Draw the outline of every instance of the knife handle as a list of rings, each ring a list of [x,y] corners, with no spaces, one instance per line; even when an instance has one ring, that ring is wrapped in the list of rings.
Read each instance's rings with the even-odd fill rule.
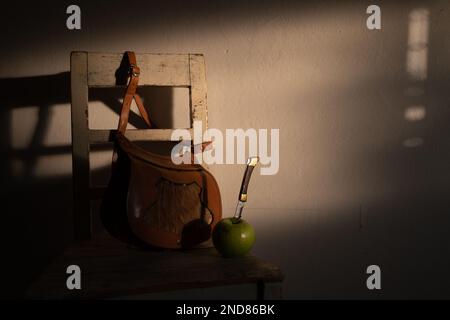
[[[247,161],[247,165],[242,182],[239,194],[239,201],[244,202],[248,201],[247,200],[247,191],[251,176],[253,171],[255,167],[259,161],[259,157],[249,157]]]

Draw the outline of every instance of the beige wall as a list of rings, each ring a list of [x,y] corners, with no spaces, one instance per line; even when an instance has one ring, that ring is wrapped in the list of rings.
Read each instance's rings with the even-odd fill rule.
[[[372,296],[365,288],[365,266],[379,263],[385,272],[385,297],[410,295],[419,296],[438,287],[448,296],[450,290],[437,281],[448,262],[445,232],[449,224],[448,212],[449,162],[450,158],[449,123],[450,37],[450,8],[447,1],[382,2],[382,31],[369,31],[365,26],[367,1],[317,2],[262,2],[244,4],[221,2],[178,2],[172,5],[141,2],[128,11],[125,4],[82,4],[82,31],[65,30],[65,7],[61,5],[26,11],[21,26],[13,27],[7,18],[2,21],[5,42],[12,45],[3,49],[0,76],[4,84],[11,78],[52,75],[69,71],[69,53],[74,50],[117,52],[132,50],[138,52],[203,53],[206,57],[208,93],[209,125],[215,128],[280,128],[280,170],[276,176],[260,176],[258,170],[251,181],[247,217],[257,228],[258,239],[255,252],[282,265],[287,275],[286,297],[353,297]],[[37,81],[51,97],[49,104],[39,94],[36,100],[20,97],[18,103],[10,97],[2,102],[5,113],[11,120],[8,134],[1,140],[16,150],[28,150],[32,144],[38,149],[70,145],[70,112],[67,92],[56,84]],[[25,182],[57,181],[71,176],[71,157],[69,149],[56,155],[39,156],[39,151],[24,160],[10,152],[8,159],[9,177],[20,185]],[[212,168],[221,188],[225,215],[232,214],[243,171],[242,165],[221,165]],[[116,115],[102,103],[93,103],[91,118],[95,126],[115,126]],[[48,233],[65,237],[59,229],[70,230],[70,220],[50,212],[40,223],[46,224]],[[100,169],[109,163],[109,154],[97,155],[92,168]],[[421,53],[408,53],[417,39],[426,40]],[[64,181],[63,188],[55,187],[70,202],[70,182]],[[178,92],[172,97],[179,109],[185,102],[185,93]],[[435,274],[413,285],[407,280],[421,274]],[[44,247],[55,239],[49,236],[39,238],[38,243]],[[35,135],[39,120],[45,122],[38,142]],[[39,256],[41,247],[34,244],[33,255]],[[413,24],[418,14],[428,20]],[[13,218],[17,226],[31,222]],[[49,227],[55,219],[65,225]],[[176,125],[183,125],[179,117],[174,120]]]

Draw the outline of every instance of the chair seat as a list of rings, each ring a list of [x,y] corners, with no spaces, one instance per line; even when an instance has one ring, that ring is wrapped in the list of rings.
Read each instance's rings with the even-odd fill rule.
[[[283,276],[279,268],[252,255],[230,259],[222,258],[213,247],[189,249],[180,251],[168,250],[147,250],[131,247],[107,235],[101,235],[91,240],[72,245],[53,261],[38,279],[30,287],[27,293],[27,298],[48,299],[100,299],[142,295],[152,293],[189,289],[246,284],[274,283],[283,281]],[[68,265],[78,265],[81,270],[81,290],[69,290],[66,286],[66,281],[69,276],[66,272]]]

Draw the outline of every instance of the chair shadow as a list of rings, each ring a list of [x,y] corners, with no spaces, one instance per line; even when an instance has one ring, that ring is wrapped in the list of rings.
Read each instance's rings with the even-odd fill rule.
[[[42,270],[56,254],[60,253],[73,239],[73,216],[72,177],[70,171],[66,174],[40,175],[36,168],[45,164],[44,158],[58,156],[71,156],[71,144],[52,146],[44,144],[52,120],[54,108],[68,108],[70,103],[70,71],[55,74],[15,78],[0,78],[2,90],[0,94],[0,146],[1,160],[0,173],[3,214],[3,238],[2,245],[3,251],[2,268],[8,276],[3,280],[1,297],[10,298],[22,298],[27,286]],[[142,98],[152,120],[160,128],[172,128],[173,91],[172,87],[140,87],[138,91]],[[90,88],[89,93],[89,101],[99,101],[119,115],[121,107],[121,99],[125,89],[124,85],[110,88]],[[29,128],[19,127],[21,112],[14,114],[18,109],[37,108],[37,115],[32,136],[24,146],[19,147],[13,142]],[[130,113],[129,123],[138,129],[146,128],[145,122],[136,113]],[[92,170],[91,176],[109,177],[109,167]],[[91,151],[109,149],[113,146],[92,145]],[[121,80],[119,72],[117,76],[119,86]],[[71,126],[69,121],[61,126]],[[46,168],[49,173],[53,168]],[[147,105],[159,107],[148,108]]]

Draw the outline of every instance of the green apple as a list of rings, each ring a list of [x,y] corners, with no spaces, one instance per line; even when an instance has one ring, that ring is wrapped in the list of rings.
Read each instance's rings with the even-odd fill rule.
[[[213,230],[212,237],[214,246],[223,257],[236,257],[243,256],[249,252],[255,241],[255,233],[253,227],[244,220],[233,217],[223,219],[217,223]]]

